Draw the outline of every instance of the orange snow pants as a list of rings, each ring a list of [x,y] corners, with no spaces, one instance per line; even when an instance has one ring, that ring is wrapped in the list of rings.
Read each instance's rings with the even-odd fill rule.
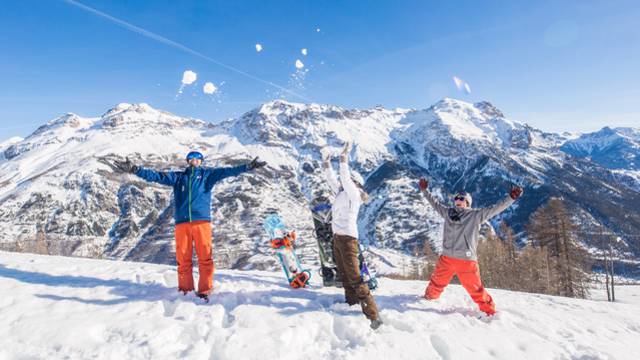
[[[199,274],[198,293],[203,294],[209,294],[213,287],[213,277],[214,267],[212,255],[212,229],[209,221],[192,221],[175,225],[176,256],[178,267],[178,286],[180,291],[190,291],[194,290],[193,267],[192,260],[194,243],[198,262]]]
[[[438,262],[425,291],[425,298],[430,299],[435,299],[439,298],[444,289],[449,283],[455,274],[457,275],[460,282],[476,304],[479,306],[480,310],[490,315],[495,314],[495,305],[492,298],[485,289],[482,284],[477,261],[460,259],[444,256],[440,256]]]

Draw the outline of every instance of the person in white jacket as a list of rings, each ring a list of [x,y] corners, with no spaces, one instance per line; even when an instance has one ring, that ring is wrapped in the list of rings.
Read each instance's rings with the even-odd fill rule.
[[[331,165],[331,155],[325,152],[323,159],[323,164],[327,181],[334,196],[334,200],[332,204],[332,228],[334,235],[333,243],[335,260],[338,270],[338,274],[344,287],[346,302],[350,305],[361,304],[363,314],[371,321],[371,327],[376,330],[382,323],[379,317],[377,306],[368,286],[362,281],[359,264],[358,255],[359,248],[358,243],[358,233],[357,222],[358,214],[361,204],[367,200],[367,195],[362,186],[353,180],[349,169],[348,158],[351,148],[350,143],[346,143],[345,147],[340,157],[339,174],[339,181]]]

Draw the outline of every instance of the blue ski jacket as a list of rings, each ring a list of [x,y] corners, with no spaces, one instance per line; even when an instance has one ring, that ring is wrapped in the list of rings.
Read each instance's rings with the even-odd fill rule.
[[[137,170],[135,174],[139,177],[147,181],[153,182],[174,187],[173,188],[175,207],[174,219],[176,224],[202,220],[211,221],[211,202],[212,190],[215,184],[228,177],[236,176],[249,170],[247,165],[242,165],[237,167],[217,168],[189,167],[183,171],[172,171],[164,172],[141,168]]]

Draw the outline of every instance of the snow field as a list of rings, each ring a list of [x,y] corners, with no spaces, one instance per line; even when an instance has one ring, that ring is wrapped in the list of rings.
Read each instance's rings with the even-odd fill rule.
[[[637,359],[640,355],[640,287],[619,288],[619,297],[628,301],[612,304],[600,301],[580,300],[495,290],[490,290],[498,306],[499,315],[490,319],[483,317],[461,287],[452,284],[438,301],[430,302],[419,299],[427,282],[380,279],[380,288],[374,293],[385,324],[376,331],[371,330],[359,308],[336,303],[343,299],[341,289],[320,287],[320,276],[314,275],[309,289],[290,290],[280,272],[242,271],[217,271],[214,280],[215,289],[209,304],[203,304],[191,294],[184,297],[176,291],[175,266],[55,257],[0,252],[0,322],[0,358],[93,359],[239,359],[468,359]]]

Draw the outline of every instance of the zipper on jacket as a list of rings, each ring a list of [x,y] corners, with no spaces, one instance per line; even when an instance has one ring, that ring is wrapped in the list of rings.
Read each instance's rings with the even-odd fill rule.
[[[463,237],[464,239],[468,250],[470,250],[470,246],[466,237],[467,236],[463,234]]]
[[[191,167],[191,172],[189,178],[188,197],[188,206],[189,218],[189,222],[192,222],[192,210],[191,206],[192,188],[192,180],[194,172],[194,167]]]

